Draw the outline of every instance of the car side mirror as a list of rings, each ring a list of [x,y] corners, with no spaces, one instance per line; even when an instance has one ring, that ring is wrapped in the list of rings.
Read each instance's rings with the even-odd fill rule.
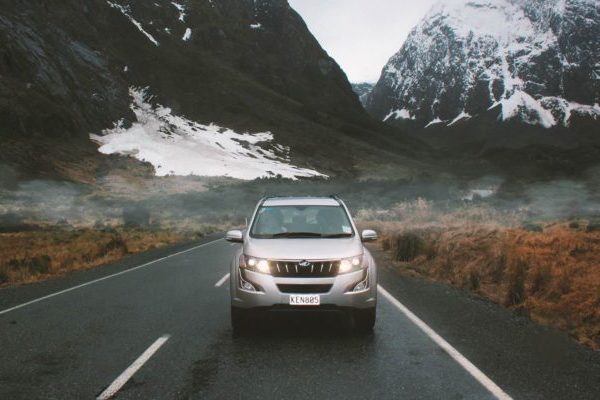
[[[226,233],[225,240],[229,242],[238,243],[243,243],[243,232],[240,230],[231,230]]]
[[[363,230],[361,236],[362,241],[365,242],[369,242],[374,241],[378,239],[378,237],[377,233],[373,230]]]

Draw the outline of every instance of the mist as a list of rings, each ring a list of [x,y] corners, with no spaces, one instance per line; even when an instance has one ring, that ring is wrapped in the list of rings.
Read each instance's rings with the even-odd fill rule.
[[[409,205],[416,201],[425,201],[433,212],[429,217],[432,222],[440,221],[444,214],[476,207],[491,210],[502,215],[511,215],[510,221],[542,220],[546,221],[574,218],[595,218],[600,215],[599,169],[592,169],[579,180],[558,179],[545,182],[527,183],[506,180],[497,176],[486,176],[470,181],[430,178],[377,181],[358,181],[350,179],[310,179],[299,181],[280,179],[261,179],[249,182],[230,180],[207,180],[205,189],[176,193],[160,190],[152,186],[144,189],[129,188],[127,193],[112,193],[96,186],[64,181],[38,180],[20,181],[15,169],[0,164],[0,229],[6,231],[57,226],[88,227],[133,225],[163,227],[174,229],[195,229],[205,224],[221,227],[242,225],[250,216],[257,201],[264,196],[310,195],[321,196],[337,195],[346,202],[355,215],[384,215],[386,211]],[[197,182],[199,178],[168,178],[164,179],[193,179]]]

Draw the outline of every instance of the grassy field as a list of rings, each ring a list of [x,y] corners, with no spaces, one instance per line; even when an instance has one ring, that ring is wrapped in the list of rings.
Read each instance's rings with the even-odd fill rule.
[[[600,225],[594,219],[576,218],[561,222],[535,221],[527,219],[527,210],[500,211],[484,206],[470,205],[450,212],[438,213],[432,203],[422,200],[401,204],[389,211],[362,210],[360,217],[360,225],[378,228],[382,234],[381,247],[390,254],[396,269],[402,273],[451,284],[508,307],[540,323],[560,328],[585,345],[600,350]]]

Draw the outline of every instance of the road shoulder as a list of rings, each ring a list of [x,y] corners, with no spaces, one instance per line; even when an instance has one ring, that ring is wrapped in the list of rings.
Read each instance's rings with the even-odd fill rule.
[[[380,284],[443,337],[493,380],[515,398],[524,399],[563,399],[567,398],[588,399],[600,399],[600,385],[597,380],[600,375],[600,354],[579,344],[560,331],[539,325],[499,305],[447,285],[407,276],[395,270],[386,254],[376,249],[371,249],[380,267],[379,276]]]
[[[205,236],[201,239],[169,246],[127,256],[118,261],[91,269],[82,271],[75,271],[61,276],[53,277],[44,281],[30,284],[26,284],[0,288],[0,311],[5,310],[30,301],[73,287],[114,274],[128,270],[164,257],[188,250],[203,244],[211,242],[222,238],[222,233],[216,233]]]

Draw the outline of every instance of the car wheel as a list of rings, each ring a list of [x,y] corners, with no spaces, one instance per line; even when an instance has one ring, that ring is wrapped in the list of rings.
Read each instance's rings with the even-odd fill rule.
[[[247,312],[246,310],[231,306],[231,323],[234,334],[237,333],[242,333],[247,330],[248,325],[247,316]]]
[[[358,331],[367,333],[372,331],[374,327],[376,319],[376,307],[366,309],[358,309],[354,310],[354,316],[355,326]]]

